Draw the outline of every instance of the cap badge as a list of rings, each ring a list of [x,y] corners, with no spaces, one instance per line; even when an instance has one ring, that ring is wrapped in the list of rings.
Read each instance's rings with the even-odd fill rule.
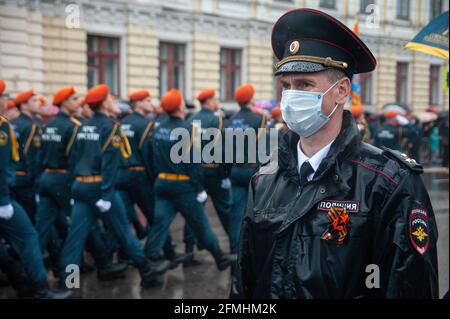
[[[293,55],[298,53],[299,49],[300,49],[300,45],[299,41],[293,41],[290,45],[289,49],[291,54]]]

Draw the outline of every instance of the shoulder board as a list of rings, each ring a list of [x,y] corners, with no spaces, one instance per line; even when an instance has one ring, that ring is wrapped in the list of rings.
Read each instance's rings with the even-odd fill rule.
[[[78,127],[82,125],[81,122],[74,117],[71,117],[70,120],[74,125],[78,126]]]
[[[411,170],[418,173],[423,173],[423,167],[413,159],[408,157],[407,155],[398,151],[394,150],[385,147],[381,147],[383,148],[383,155],[391,159],[398,161]]]

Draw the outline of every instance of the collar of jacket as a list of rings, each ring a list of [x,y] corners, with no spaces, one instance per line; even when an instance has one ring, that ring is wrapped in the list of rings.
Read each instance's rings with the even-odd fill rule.
[[[57,114],[58,118],[59,117],[69,118],[70,116],[67,112],[61,111],[60,110]]]
[[[341,166],[342,162],[356,152],[359,144],[360,144],[360,135],[355,121],[350,111],[344,110],[342,127],[341,131],[331,146],[327,156],[322,161],[316,173],[313,180],[318,180],[322,178],[334,168],[334,173],[337,177],[336,180],[345,181],[342,177]],[[299,183],[298,163],[297,154],[297,145],[299,141],[299,136],[290,130],[288,130],[280,137],[280,141],[278,158],[280,170],[285,172],[285,177],[297,184]],[[349,186],[345,184],[341,187],[347,188]]]

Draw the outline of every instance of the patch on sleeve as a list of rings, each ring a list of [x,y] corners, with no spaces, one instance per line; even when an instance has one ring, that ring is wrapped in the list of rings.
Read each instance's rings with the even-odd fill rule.
[[[38,149],[41,147],[41,140],[40,136],[34,136],[33,139],[33,143],[35,148]]]
[[[409,234],[412,245],[417,252],[422,255],[426,252],[429,244],[429,234],[428,217],[428,213],[426,209],[422,208],[414,208],[409,210]]]
[[[6,132],[2,131],[0,131],[0,146],[5,146],[7,144],[8,140],[8,136]]]

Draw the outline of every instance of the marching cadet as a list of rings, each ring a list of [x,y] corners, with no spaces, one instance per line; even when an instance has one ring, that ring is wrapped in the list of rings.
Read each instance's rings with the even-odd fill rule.
[[[207,197],[203,184],[200,164],[192,163],[192,157],[193,149],[192,145],[193,133],[190,125],[184,121],[186,113],[185,103],[180,92],[173,88],[162,97],[161,105],[167,115],[160,117],[159,125],[154,128],[152,136],[152,156],[155,173],[157,177],[155,184],[155,211],[153,223],[149,227],[147,246],[147,256],[157,258],[166,241],[169,234],[169,228],[178,210],[192,229],[200,244],[212,254],[219,270],[224,270],[235,261],[235,256],[223,253],[218,241],[209,224],[202,205]],[[173,150],[174,145],[183,141],[179,141],[174,130],[188,132],[191,142],[187,141],[188,146],[185,151],[182,159],[172,158],[177,155]]]
[[[70,216],[71,206],[70,202],[73,177],[71,171],[74,165],[69,159],[73,159],[72,148],[81,124],[74,116],[79,108],[78,95],[73,87],[66,87],[56,91],[52,104],[60,108],[56,117],[45,126],[42,136],[42,144],[39,163],[43,171],[39,179],[39,189],[40,199],[36,216],[36,229],[39,236],[40,245],[42,252],[51,243],[49,251],[56,268],[59,257],[62,243],[55,242],[58,235],[64,240],[67,236],[68,223],[66,218]],[[112,265],[99,238],[93,235],[87,240],[97,263],[99,280],[108,280],[117,277],[126,269],[126,265]],[[54,228],[58,228],[58,233],[51,232]]]
[[[39,98],[32,89],[21,92],[15,97],[15,103],[20,111],[20,115],[12,121],[13,127],[19,143],[19,151],[20,159],[16,166],[16,183],[13,189],[13,193],[16,199],[29,215],[33,222],[36,209],[37,196],[35,187],[35,183],[37,175],[37,163],[36,159],[41,145],[40,137],[42,132],[39,123],[35,122],[36,116],[39,112],[40,103]]]
[[[44,266],[41,251],[39,247],[37,234],[27,214],[23,209],[10,195],[11,186],[15,183],[15,170],[14,163],[20,160],[19,143],[16,138],[11,124],[7,119],[0,115],[0,232],[10,244],[19,257],[22,264],[26,272],[28,280],[21,280],[19,293],[27,291],[25,295],[19,297],[44,298],[67,298],[71,296],[71,292],[54,292],[50,290],[47,280],[47,271]],[[8,262],[6,259],[2,262]],[[17,275],[17,268],[15,272]]]
[[[165,272],[171,263],[162,260],[155,262],[146,259],[143,249],[139,241],[131,232],[123,204],[117,192],[114,188],[114,183],[121,156],[129,157],[130,153],[129,142],[121,129],[119,123],[114,124],[107,116],[113,106],[113,100],[107,85],[101,84],[91,88],[88,92],[85,101],[94,111],[93,117],[85,122],[78,131],[74,148],[74,167],[73,174],[75,178],[72,188],[74,203],[72,210],[72,222],[69,229],[69,233],[61,253],[60,272],[60,280],[63,281],[70,274],[66,272],[66,267],[71,264],[80,265],[85,240],[99,217],[105,224],[109,230],[113,231],[129,258],[133,260],[138,269],[142,280],[140,285],[144,288],[154,285],[155,278]]]
[[[377,62],[365,44],[341,22],[323,12],[310,9],[296,9],[283,15],[272,28],[272,47],[278,60],[275,73],[279,76],[283,87],[281,106],[282,115],[290,131],[279,138],[278,165],[263,166],[251,181],[247,207],[240,238],[238,266],[231,296],[246,298],[438,298],[437,254],[436,250],[437,228],[429,197],[420,176],[423,168],[413,160],[396,151],[388,149],[381,150],[363,142],[354,119],[349,111],[343,109],[351,90],[352,75],[374,71]]]
[[[216,136],[210,136],[210,139],[203,139],[207,136],[202,137],[201,150],[210,143],[222,145],[222,153],[220,157],[221,161],[217,164],[214,160],[208,162],[202,157],[202,166],[204,178],[204,184],[205,190],[211,197],[213,204],[221,222],[227,234],[229,234],[229,222],[231,207],[231,182],[229,178],[229,169],[224,163],[224,159],[223,152],[225,148],[223,144],[223,133],[224,121],[223,116],[219,109],[219,104],[218,100],[215,96],[215,89],[207,89],[200,92],[197,97],[198,100],[201,104],[201,110],[189,118],[190,123],[201,124],[201,135],[205,134],[208,129],[217,129]],[[187,253],[192,253],[192,258],[184,263],[185,267],[198,265],[202,262],[194,257],[193,250],[196,240],[194,233],[186,223],[185,227],[184,238]]]
[[[398,114],[396,111],[388,110],[383,114],[384,122],[381,126],[376,134],[375,139],[375,145],[378,147],[387,147],[394,150],[400,151],[399,133],[398,124],[396,117]]]
[[[229,228],[230,240],[230,250],[233,254],[237,252],[240,228],[245,209],[247,198],[248,186],[251,178],[257,171],[260,164],[258,157],[254,162],[248,157],[249,151],[249,146],[256,146],[261,130],[266,128],[266,118],[264,114],[260,115],[251,111],[254,106],[253,97],[255,93],[254,87],[250,84],[244,84],[237,89],[235,93],[235,99],[240,106],[240,110],[230,118],[226,126],[227,129],[231,129],[239,131],[242,130],[251,129],[255,134],[246,138],[244,148],[237,150],[235,148],[233,152],[234,156],[230,175],[232,184],[232,202],[230,224]],[[242,161],[236,160],[242,155]]]
[[[152,169],[149,156],[143,156],[143,152],[146,148],[148,143],[148,136],[154,123],[153,121],[147,121],[146,116],[153,110],[150,94],[148,90],[139,90],[130,94],[129,98],[132,105],[133,113],[125,117],[121,122],[121,127],[128,139],[131,147],[131,155],[128,159],[124,159],[122,164],[118,172],[116,186],[128,213],[128,217],[135,229],[138,237],[143,238],[146,236],[146,231],[140,222],[134,208],[134,203],[138,206],[150,224],[153,218],[154,200],[152,175]]]

